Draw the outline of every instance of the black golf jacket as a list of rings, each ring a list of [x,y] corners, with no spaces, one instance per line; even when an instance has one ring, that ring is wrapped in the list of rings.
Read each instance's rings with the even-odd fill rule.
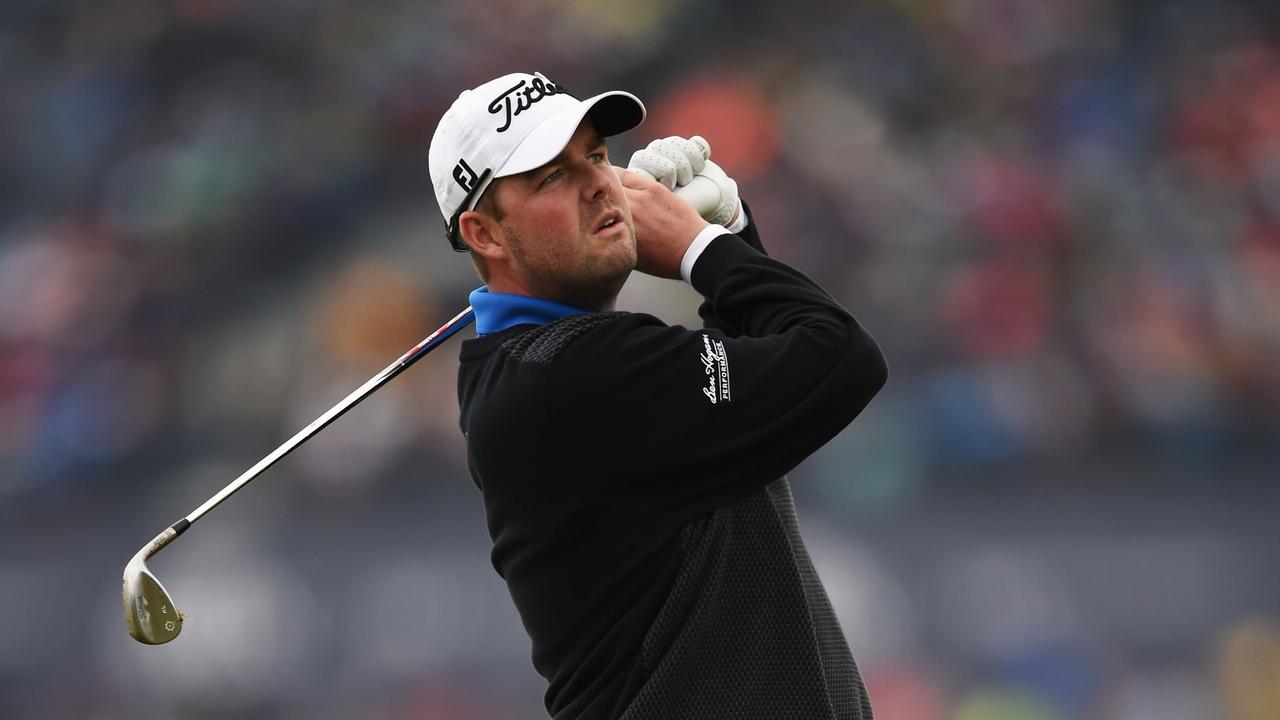
[[[855,418],[887,380],[886,364],[877,345],[852,316],[814,282],[764,253],[752,221],[740,235],[724,234],[709,243],[693,265],[691,283],[704,296],[702,329],[674,328],[647,314],[584,311],[537,299],[475,294],[479,337],[462,343],[459,379],[460,419],[472,478],[483,494],[495,568],[505,580],[531,639],[534,668],[549,681],[545,705],[556,720],[717,718],[870,719],[871,709],[858,669],[801,538],[786,474]]]

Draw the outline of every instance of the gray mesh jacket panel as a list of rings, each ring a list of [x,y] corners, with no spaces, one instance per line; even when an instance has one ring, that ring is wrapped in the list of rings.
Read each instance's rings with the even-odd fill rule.
[[[784,477],[733,505],[721,508],[686,526],[682,533],[684,563],[669,597],[642,646],[643,661],[653,667],[651,676],[624,713],[623,720],[742,718],[812,720],[871,720],[872,712],[858,669],[801,538],[789,484]]]

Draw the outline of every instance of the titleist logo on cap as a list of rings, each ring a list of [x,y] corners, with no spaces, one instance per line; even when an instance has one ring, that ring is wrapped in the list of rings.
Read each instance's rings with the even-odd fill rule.
[[[505,120],[503,125],[496,130],[500,133],[506,131],[510,126],[513,118],[544,98],[559,94],[569,94],[563,87],[544,77],[535,77],[531,82],[521,79],[518,83],[502,93],[489,104],[488,111],[496,115],[505,110]]]

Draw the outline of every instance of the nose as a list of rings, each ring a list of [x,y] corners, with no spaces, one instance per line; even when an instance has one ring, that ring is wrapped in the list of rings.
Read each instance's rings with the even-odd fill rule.
[[[608,163],[591,164],[584,187],[583,200],[588,204],[596,202],[607,196],[611,187],[612,177],[610,173],[611,169]]]

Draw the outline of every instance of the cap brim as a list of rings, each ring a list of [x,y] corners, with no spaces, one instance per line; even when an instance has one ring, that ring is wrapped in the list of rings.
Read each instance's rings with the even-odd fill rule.
[[[529,171],[551,162],[566,146],[584,117],[589,115],[595,128],[604,138],[627,131],[642,123],[646,115],[645,106],[634,95],[621,91],[610,91],[587,99],[550,117],[527,135],[500,169],[494,172],[494,177],[505,177]]]

